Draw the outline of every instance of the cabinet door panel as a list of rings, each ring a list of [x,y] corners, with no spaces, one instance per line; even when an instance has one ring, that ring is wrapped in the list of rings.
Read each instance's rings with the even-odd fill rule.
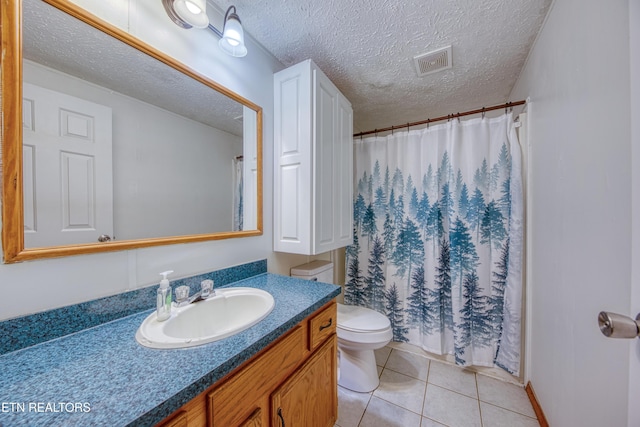
[[[158,427],[188,427],[188,420],[187,411],[182,410],[178,413],[172,417],[162,422]]]
[[[315,232],[314,253],[321,253],[333,248],[334,238],[334,207],[335,203],[334,192],[334,183],[336,175],[334,161],[336,154],[336,135],[335,131],[336,111],[338,92],[334,85],[319,71],[314,69],[315,91],[315,115],[316,119],[314,148],[315,164],[315,194],[316,208],[314,213],[315,217]]]
[[[288,380],[272,395],[271,408],[272,425],[283,427],[332,427],[337,419],[337,385],[336,370],[337,366],[336,351],[336,336],[334,335],[309,359],[301,369]]]
[[[280,167],[280,173],[282,178],[279,190],[282,198],[291,206],[301,206],[304,202],[309,203],[310,196],[301,190],[303,173],[302,174],[300,164],[293,164]],[[299,243],[305,240],[305,230],[304,221],[301,217],[300,209],[283,209],[281,213],[279,225],[279,242],[295,243]],[[302,201],[304,196],[307,201]]]
[[[309,71],[302,64],[277,73],[274,78],[274,158],[275,162],[274,219],[274,250],[293,253],[308,253],[310,249],[311,231],[309,224],[312,209],[311,178],[311,134],[312,130],[311,107],[311,77]]]
[[[335,198],[336,238],[337,242],[336,247],[343,247],[353,244],[353,166],[353,115],[352,108],[348,101],[343,96],[339,96],[337,107],[337,124],[336,128],[337,154],[335,158],[336,165],[335,194]]]
[[[239,427],[261,427],[263,426],[262,419],[262,411],[260,407],[253,412],[249,418],[242,423]]]
[[[255,359],[228,380],[224,382],[209,394],[209,405],[211,425],[215,427],[223,427],[238,426],[254,411],[258,408],[261,397],[266,395],[294,370],[297,364],[302,361],[305,353],[306,329],[298,326],[295,330],[262,355]]]

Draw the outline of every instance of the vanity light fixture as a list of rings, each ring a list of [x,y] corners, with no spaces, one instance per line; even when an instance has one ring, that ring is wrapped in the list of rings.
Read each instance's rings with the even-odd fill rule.
[[[206,12],[206,0],[162,0],[163,5],[170,19],[177,25],[185,29],[196,28],[208,28],[213,32],[220,37],[219,46],[225,53],[235,57],[244,57],[247,53],[247,49],[244,43],[244,37],[243,30],[240,19],[236,12],[236,7],[232,5],[226,10],[222,32],[210,24]]]
[[[209,21],[206,11],[206,0],[163,0],[163,4],[172,21],[178,25],[186,29],[193,28],[207,28]]]
[[[243,57],[248,53],[244,42],[244,37],[243,30],[240,19],[236,13],[236,10],[235,6],[231,6],[227,9],[224,20],[223,32],[219,41],[219,47],[226,53],[235,57]],[[215,33],[218,31],[213,28]]]

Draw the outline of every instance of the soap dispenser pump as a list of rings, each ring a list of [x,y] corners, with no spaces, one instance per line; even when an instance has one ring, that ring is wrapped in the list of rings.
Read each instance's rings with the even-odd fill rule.
[[[171,317],[172,288],[169,285],[169,281],[166,277],[174,271],[170,270],[159,274],[164,278],[160,281],[160,285],[157,291],[157,321],[164,321]]]

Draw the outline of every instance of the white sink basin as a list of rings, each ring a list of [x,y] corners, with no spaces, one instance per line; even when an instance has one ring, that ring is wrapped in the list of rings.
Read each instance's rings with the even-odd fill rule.
[[[216,295],[203,301],[172,309],[172,317],[165,321],[159,323],[155,312],[148,316],[143,322],[136,333],[136,340],[143,346],[154,348],[182,348],[200,345],[219,340],[240,332],[254,325],[264,318],[272,311],[275,304],[273,297],[267,292],[259,289],[244,287],[216,289]]]

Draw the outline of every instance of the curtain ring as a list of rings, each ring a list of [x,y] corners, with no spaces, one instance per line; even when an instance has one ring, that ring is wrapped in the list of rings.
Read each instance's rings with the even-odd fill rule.
[[[458,123],[460,123],[460,114],[458,111],[457,116]]]
[[[485,107],[482,107],[482,119],[486,118],[485,117]]]
[[[410,124],[408,121],[407,126],[407,132],[411,131],[410,130]]]
[[[426,122],[427,126],[427,129],[429,129],[430,123],[430,119],[427,119],[427,124]]]
[[[509,111],[513,111],[513,107],[512,102],[507,102],[505,105],[505,113],[506,115]]]
[[[378,135],[378,130],[376,129],[374,130],[375,134],[375,137],[379,136]]]
[[[392,124],[391,129],[391,134],[393,137],[394,131],[394,127]]]

